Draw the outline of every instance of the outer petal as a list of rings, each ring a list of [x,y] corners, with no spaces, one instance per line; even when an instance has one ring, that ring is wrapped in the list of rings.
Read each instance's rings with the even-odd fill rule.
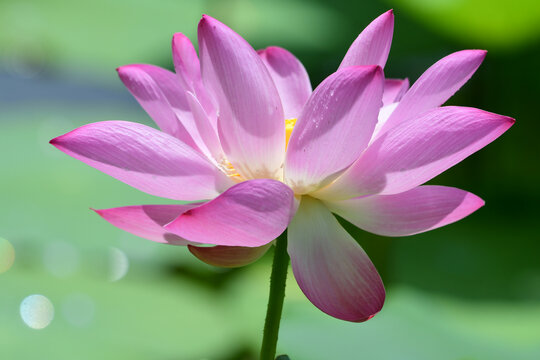
[[[370,23],[362,32],[353,43],[347,52],[339,68],[360,65],[378,65],[384,68],[390,49],[392,40],[394,24],[394,19],[393,10],[389,10],[381,15]]]
[[[242,182],[230,188],[215,199],[201,206],[188,211],[166,226],[166,229],[182,237],[194,242],[219,245],[232,246],[259,247],[266,244],[273,240],[285,230],[293,214],[294,202],[294,196],[291,189],[279,181],[267,179],[257,179]]]
[[[400,79],[385,79],[384,90],[382,101],[384,106],[400,101],[403,96],[409,88],[409,81],[407,78],[402,80]]]
[[[194,148],[199,150],[194,134],[193,127],[193,121],[187,101],[185,97],[185,90],[181,85],[174,73],[156,66],[143,64],[121,66],[117,70],[120,78],[127,88],[150,116],[163,131],[181,140],[185,143]]]
[[[380,107],[383,88],[383,76],[381,68],[377,66],[355,66],[340,70],[330,76],[319,85],[308,101],[293,131],[288,145],[285,170],[286,182],[294,188],[296,194],[307,193],[316,189],[329,180],[333,176],[346,168],[355,161],[368,144],[377,121],[377,116]]]
[[[174,245],[188,245],[188,241],[165,230],[163,227],[186,211],[191,209],[200,205],[200,203],[196,204],[174,205],[152,205],[132,206],[95,210],[99,215],[114,226],[140,237],[148,239],[156,242],[173,244]]]
[[[259,247],[249,247],[227,246],[201,247],[189,245],[188,247],[190,252],[200,260],[210,265],[229,268],[239,267],[247,265],[254,262],[264,255],[271,245],[270,243]]]
[[[356,322],[368,320],[381,310],[385,297],[385,291],[380,276],[367,255],[357,242],[346,232],[323,204],[317,200],[309,197],[303,197],[299,210],[289,226],[288,235],[288,248],[295,277],[300,287],[309,300],[322,311],[339,319]]]
[[[378,137],[349,169],[331,185],[316,194],[317,197],[331,200],[344,199],[371,194],[395,194],[409,190],[429,180],[490,143],[507,130],[515,122],[511,118],[473,108],[459,107],[441,107],[429,111],[418,117],[393,128]]]
[[[282,102],[285,119],[297,118],[311,93],[312,89],[309,77],[304,67],[296,57],[288,51],[279,47],[269,47],[258,52],[261,58],[265,64],[276,86]]]
[[[285,132],[283,110],[277,90],[262,60],[248,43],[228,27],[205,14],[199,24],[199,45],[203,80],[207,89],[211,91],[217,101],[219,109],[218,123],[219,135],[223,149],[229,160],[239,173],[246,178],[278,178],[283,161],[285,148]]]
[[[484,59],[487,52],[484,50],[465,50],[451,54],[440,60],[432,66],[416,81],[408,92],[404,95],[399,104],[380,133],[381,134],[400,123],[414,116],[441,105],[445,102],[458,90],[465,84],[478,68]]]
[[[141,124],[119,121],[106,121],[86,125],[51,140],[51,144],[67,154],[99,170],[140,190],[156,196],[188,201],[213,198],[234,183],[195,150],[173,137],[157,130]]]
[[[441,186],[421,186],[400,194],[390,195],[377,195],[362,197],[341,201],[324,201],[329,209],[364,230],[383,236],[407,236],[431,230],[457,221],[467,216],[484,205],[484,201],[475,195],[460,189]]]

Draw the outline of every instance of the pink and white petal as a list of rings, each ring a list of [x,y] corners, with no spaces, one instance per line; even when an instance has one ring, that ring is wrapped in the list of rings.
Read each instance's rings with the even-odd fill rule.
[[[215,199],[183,214],[166,226],[167,230],[189,240],[197,243],[230,246],[257,247],[262,246],[272,241],[284,231],[293,215],[294,203],[294,195],[291,189],[279,181],[268,179],[257,179],[242,182],[230,188]]]
[[[400,103],[391,103],[391,104],[384,106],[380,108],[378,116],[378,120],[372,135],[371,137],[370,144],[376,139],[378,134],[392,113],[398,105]]]
[[[191,253],[200,260],[210,265],[221,267],[231,268],[244,266],[253,263],[264,255],[272,244],[271,243],[258,247],[221,246],[207,247],[188,245],[188,248]]]
[[[285,132],[283,111],[278,92],[266,67],[253,48],[242,38],[227,26],[205,14],[199,24],[198,32],[203,81],[207,89],[216,100],[219,108],[218,125],[218,132],[223,149],[229,161],[244,178],[278,178],[283,164],[285,148]]]
[[[464,50],[449,55],[438,61],[427,70],[420,77],[404,95],[395,111],[389,119],[382,131],[383,132],[412,117],[439,106],[446,102],[450,97],[466,83],[478,68],[487,54],[486,50]]]
[[[195,95],[209,116],[210,122],[217,132],[217,124],[215,120],[215,107],[212,102],[203,86],[200,68],[200,63],[195,50],[191,42],[188,37],[181,33],[177,33],[173,35],[172,46],[172,51],[175,70],[183,88],[189,91]]]
[[[186,90],[181,84],[177,76],[173,73],[165,69],[156,66],[143,64],[130,65],[123,66],[117,69],[119,76],[129,90],[141,105],[154,120],[163,131],[176,137],[195,149],[202,152],[205,146],[204,139],[198,131],[193,115],[186,96]]]
[[[51,144],[67,154],[135,188],[153,195],[172,199],[189,201],[214,198],[234,183],[198,152],[177,139],[165,133],[141,124],[122,121],[106,121],[85,125],[50,141]]]
[[[444,226],[457,221],[469,215],[484,205],[484,201],[476,195],[457,188],[441,186],[421,186],[402,193],[391,195],[375,195],[340,201],[324,201],[325,205],[333,212],[339,215],[360,228],[369,232],[385,236],[406,236],[424,232]]]
[[[301,289],[311,302],[322,311],[338,319],[355,322],[360,322],[368,320],[381,310],[385,299],[385,290],[379,274],[367,255],[361,247],[342,227],[326,207],[318,200],[305,196],[302,200],[299,210],[289,226],[288,235],[288,250],[291,260],[294,275]]]
[[[280,96],[283,107],[284,115],[285,119],[289,119],[298,118],[307,100],[312,93],[312,89],[308,74],[301,62],[291,53],[283,48],[272,46],[260,51],[259,49],[258,53],[268,69]]]
[[[383,98],[382,96],[383,106],[385,106],[400,101],[400,100],[409,88],[409,82],[408,77],[404,79],[385,79],[384,89]]]
[[[318,86],[309,99],[296,124],[291,136],[287,149],[285,171],[285,181],[294,189],[296,194],[304,194],[317,189],[333,179],[337,174],[353,163],[367,146],[377,122],[377,117],[381,103],[384,80],[381,67],[375,66],[355,66],[342,69],[331,75]]]
[[[195,84],[202,82],[199,61],[196,51],[188,37],[181,33],[174,33],[172,41],[172,52],[175,71],[179,78],[184,89],[195,93]]]
[[[418,117],[392,128],[377,138],[354,164],[337,180],[313,196],[329,200],[341,200],[371,194],[396,194],[415,188],[456,164],[493,141],[513,125],[515,119],[473,108],[448,106],[433,109]]]
[[[212,126],[209,117],[201,104],[194,94],[187,92],[186,96],[194,118],[197,131],[204,140],[204,145],[201,150],[208,158],[213,160],[217,165],[225,157],[222,150],[216,130]]]
[[[384,69],[390,50],[393,35],[394,23],[394,17],[393,10],[389,10],[378,17],[374,20],[363,30],[350,47],[340,65],[340,69],[348,66],[367,65],[378,65]]]
[[[165,230],[164,226],[179,216],[186,211],[200,205],[200,203],[196,204],[174,205],[152,205],[130,206],[106,209],[94,210],[99,215],[114,226],[137,236],[156,242],[177,245],[187,245],[191,243],[180,237]]]

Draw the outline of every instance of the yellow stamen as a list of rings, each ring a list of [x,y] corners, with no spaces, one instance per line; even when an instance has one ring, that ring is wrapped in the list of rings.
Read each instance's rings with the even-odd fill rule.
[[[226,159],[222,159],[220,163],[219,168],[229,177],[236,181],[240,181],[242,180],[241,176],[236,170],[232,164],[227,160]]]
[[[297,120],[296,118],[291,118],[293,119],[286,119],[285,121],[286,139],[286,147],[288,146],[289,140]]]

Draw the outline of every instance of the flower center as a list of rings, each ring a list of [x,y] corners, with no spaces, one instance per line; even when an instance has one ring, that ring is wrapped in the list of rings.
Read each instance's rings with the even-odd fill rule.
[[[286,119],[285,121],[286,139],[286,148],[287,148],[290,138],[291,135],[297,120],[296,118],[292,118],[290,119]]]
[[[245,180],[242,176],[226,158],[222,158],[218,166],[220,170],[224,172],[228,177],[237,182],[241,182]],[[297,118],[285,119],[286,144],[286,148],[287,148],[292,132],[297,121]],[[283,179],[280,180],[283,181]]]
[[[239,182],[243,181],[243,180],[241,176],[236,170],[232,164],[227,160],[226,159],[222,159],[219,165],[219,168],[229,177],[235,181]]]

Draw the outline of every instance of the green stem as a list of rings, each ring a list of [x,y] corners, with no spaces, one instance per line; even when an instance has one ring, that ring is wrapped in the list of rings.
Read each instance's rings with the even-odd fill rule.
[[[276,352],[276,348],[282,311],[285,294],[285,289],[289,258],[287,251],[287,231],[277,238],[274,254],[270,284],[270,290],[262,344],[260,358],[262,360],[274,360]]]

